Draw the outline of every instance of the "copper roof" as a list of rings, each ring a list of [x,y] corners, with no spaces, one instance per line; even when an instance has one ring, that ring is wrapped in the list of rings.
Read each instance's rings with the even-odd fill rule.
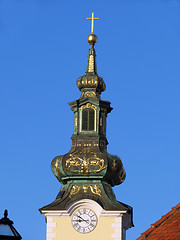
[[[153,224],[151,224],[151,227],[143,233],[141,235],[137,240],[180,240],[180,203],[173,207],[172,210],[163,216],[162,216],[160,220],[159,220]]]

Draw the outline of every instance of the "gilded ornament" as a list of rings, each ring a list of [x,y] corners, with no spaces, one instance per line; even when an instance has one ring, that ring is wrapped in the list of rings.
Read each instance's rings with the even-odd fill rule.
[[[60,172],[59,167],[58,159],[57,157],[55,164],[55,169],[59,176],[65,176]]]
[[[94,105],[90,103],[86,103],[88,104],[81,106],[81,110],[83,110],[85,108],[91,108],[95,110],[98,108]]]
[[[90,72],[94,72],[94,56],[92,55],[90,55],[89,60],[89,67],[88,71]],[[91,83],[90,80],[89,82]]]
[[[89,188],[92,193],[101,197],[102,195],[102,193],[98,185],[73,185],[70,192],[69,197],[70,199],[72,196],[72,195],[76,194],[81,190],[79,189],[83,189],[84,193],[87,193]]]
[[[100,196],[101,198],[101,190],[100,190],[98,185],[95,185],[91,186],[90,184],[89,188],[90,187],[92,193],[93,193]]]
[[[84,186],[83,184],[82,188],[83,186],[84,193],[87,193],[87,191],[89,187],[90,186]]]
[[[92,12],[92,17],[91,18],[87,18],[87,20],[91,20],[91,33],[93,33],[94,27],[94,20],[98,20],[100,18],[95,18],[94,16],[94,12]]]
[[[72,187],[69,195],[70,199],[72,195],[77,194],[80,190],[81,186],[77,185],[73,185],[73,187]]]
[[[104,159],[101,159],[97,157],[96,153],[92,152],[91,153],[89,157],[86,151],[83,152],[79,152],[71,154],[70,153],[70,158],[66,160],[66,165],[65,170],[72,173],[82,173],[85,175],[87,175],[91,173],[97,173],[107,168],[105,165]]]
[[[80,99],[84,98],[89,97],[95,98],[96,97],[96,93],[92,91],[88,91],[84,93],[84,91],[82,94],[80,98]]]

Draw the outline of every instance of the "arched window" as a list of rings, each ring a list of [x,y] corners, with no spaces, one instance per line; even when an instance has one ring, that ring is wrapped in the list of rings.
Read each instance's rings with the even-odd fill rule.
[[[82,111],[82,131],[95,131],[95,113],[94,109],[90,108],[84,108]]]

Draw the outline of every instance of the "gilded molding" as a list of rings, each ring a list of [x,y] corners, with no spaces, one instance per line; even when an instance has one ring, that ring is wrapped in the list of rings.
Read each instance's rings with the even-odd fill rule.
[[[83,92],[80,98],[80,99],[88,97],[96,98],[96,93],[92,91],[85,91],[87,92]]]
[[[83,110],[85,108],[91,108],[95,110],[98,108],[94,105],[90,103],[86,103],[88,104],[81,106],[81,110]]]
[[[73,187],[72,187],[69,195],[70,199],[72,195],[77,194],[80,190],[81,186],[77,185],[73,185]]]
[[[90,188],[92,193],[93,193],[100,196],[101,198],[101,190],[100,190],[98,185],[92,185],[94,186],[89,185]]]
[[[72,196],[72,195],[76,194],[81,190],[79,189],[83,189],[84,193],[87,193],[89,189],[90,189],[90,190],[92,193],[101,197],[102,195],[102,193],[98,185],[73,185],[70,192],[69,197],[70,199]]]

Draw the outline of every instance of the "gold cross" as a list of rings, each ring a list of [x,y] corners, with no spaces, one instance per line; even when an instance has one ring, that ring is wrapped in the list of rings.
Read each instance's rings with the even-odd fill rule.
[[[92,12],[92,18],[87,18],[87,20],[92,20],[91,25],[91,33],[93,33],[94,24],[94,20],[98,20],[100,18],[94,18],[94,12]]]

